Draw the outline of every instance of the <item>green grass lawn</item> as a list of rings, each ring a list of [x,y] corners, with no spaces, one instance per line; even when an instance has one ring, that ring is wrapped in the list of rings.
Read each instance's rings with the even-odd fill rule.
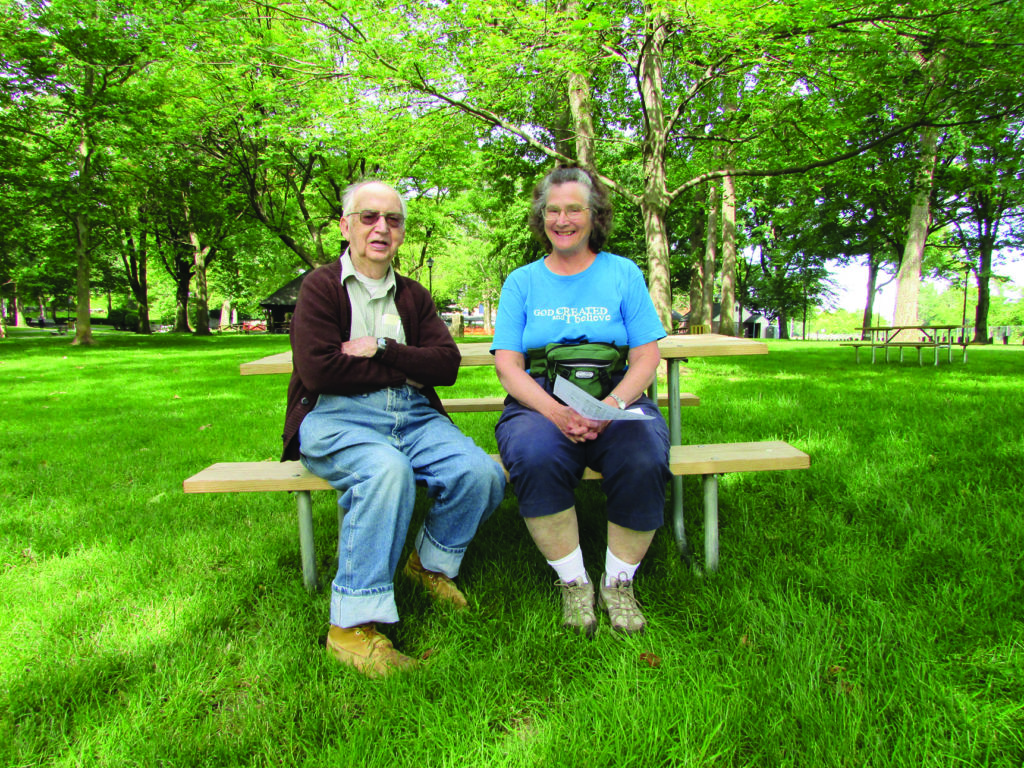
[[[294,500],[285,494],[185,496],[181,480],[215,461],[278,458],[286,376],[238,376],[239,364],[288,348],[282,336],[156,337],[110,334],[92,348],[70,347],[67,337],[17,336],[0,343],[0,765],[621,766],[1021,766],[1024,762],[1024,535],[1021,470],[1024,447],[1024,348],[972,348],[968,364],[854,363],[853,351],[832,344],[772,342],[768,356],[690,360],[681,386],[703,400],[683,413],[684,443],[784,439],[812,455],[809,471],[728,475],[720,482],[721,569],[704,577],[680,564],[669,529],[661,531],[638,576],[637,591],[651,625],[643,638],[614,637],[605,622],[590,642],[559,630],[554,575],[529,541],[511,493],[471,547],[460,579],[474,610],[462,615],[436,609],[399,577],[396,587],[402,622],[388,632],[403,651],[428,658],[420,672],[374,683],[334,664],[323,652],[329,597],[302,588]],[[595,482],[578,492],[586,556],[594,577],[603,563],[603,501]],[[329,577],[337,526],[333,493],[313,495],[319,567]],[[466,369],[448,397],[501,393],[492,369]],[[459,414],[455,420],[489,452],[495,452],[492,414]],[[697,552],[703,535],[698,480],[686,480],[688,532]]]

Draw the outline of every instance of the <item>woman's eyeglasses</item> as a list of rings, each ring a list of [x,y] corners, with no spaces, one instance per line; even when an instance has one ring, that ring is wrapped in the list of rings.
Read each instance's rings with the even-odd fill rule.
[[[563,212],[569,221],[576,221],[582,218],[583,214],[590,208],[576,205],[571,205],[563,209],[555,207],[549,207],[544,210],[545,219],[549,221],[556,221]]]
[[[354,215],[359,217],[359,221],[364,225],[369,226],[375,225],[379,220],[383,216],[389,228],[394,229],[400,229],[404,224],[405,216],[397,213],[385,213],[375,210],[363,210],[351,212],[346,215]]]

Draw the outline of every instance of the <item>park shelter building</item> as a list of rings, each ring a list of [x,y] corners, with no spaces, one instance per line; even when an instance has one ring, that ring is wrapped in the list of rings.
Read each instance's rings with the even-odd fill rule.
[[[266,320],[267,331],[271,333],[289,333],[291,317],[294,312],[302,282],[310,272],[307,271],[295,278],[261,301],[260,306],[263,310]]]
[[[744,309],[740,324],[742,328],[742,336],[746,338],[764,338],[769,337],[772,328],[764,316],[759,313],[750,312]],[[718,333],[720,326],[720,317],[721,305],[717,302],[713,304],[712,313],[711,332]],[[688,312],[681,316],[680,331],[686,334],[689,330],[689,323],[690,313]]]

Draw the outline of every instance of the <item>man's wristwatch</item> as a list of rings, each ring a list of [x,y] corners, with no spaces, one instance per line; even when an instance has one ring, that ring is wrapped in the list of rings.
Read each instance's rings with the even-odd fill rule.
[[[616,401],[620,410],[625,410],[627,406],[626,401],[614,393],[610,393],[609,395],[612,399]]]
[[[373,358],[378,358],[383,355],[386,350],[387,346],[387,337],[377,337],[377,348]]]

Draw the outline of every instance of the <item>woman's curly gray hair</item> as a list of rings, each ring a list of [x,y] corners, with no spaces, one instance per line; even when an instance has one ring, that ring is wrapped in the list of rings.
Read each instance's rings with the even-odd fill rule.
[[[545,211],[551,187],[567,183],[579,183],[588,190],[589,196],[588,206],[591,214],[591,229],[588,245],[596,253],[601,251],[611,230],[613,210],[609,194],[600,182],[584,169],[577,166],[559,166],[547,174],[534,188],[529,219],[529,226],[535,237],[546,250],[551,251],[552,245],[545,232]]]

